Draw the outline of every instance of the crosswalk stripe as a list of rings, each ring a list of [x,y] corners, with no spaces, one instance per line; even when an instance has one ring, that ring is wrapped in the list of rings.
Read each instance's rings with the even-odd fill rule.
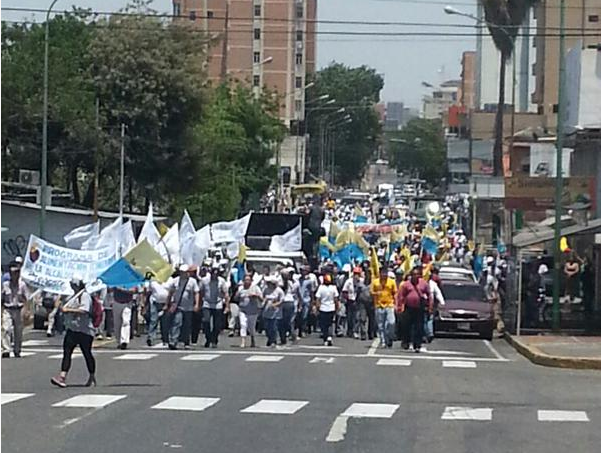
[[[1,393],[0,396],[0,405],[2,405],[17,401],[23,399],[36,395],[33,393]]]
[[[192,354],[183,357],[179,360],[188,361],[211,361],[221,356],[218,354]]]
[[[60,354],[55,354],[48,356],[48,359],[62,359],[63,355],[62,353]],[[76,352],[72,354],[72,359],[75,358],[83,358],[83,354],[81,353]]]
[[[334,357],[315,357],[308,362],[312,364],[319,363],[323,363],[330,364],[334,363],[335,359]]]
[[[343,416],[361,418],[391,418],[398,408],[399,404],[387,404],[365,403],[352,403],[341,415]]]
[[[488,421],[492,420],[492,408],[477,408],[454,406],[446,407],[441,417],[442,420],[465,420],[484,421]]]
[[[475,361],[470,361],[450,360],[443,360],[442,365],[443,367],[448,368],[476,368],[477,366]]]
[[[126,398],[127,395],[94,394],[84,394],[72,397],[60,402],[53,404],[53,407],[66,407],[89,408],[102,408],[119,400]]]
[[[403,359],[379,359],[376,364],[376,365],[387,366],[409,366],[413,363],[412,362],[411,360]]]
[[[117,360],[148,360],[153,358],[157,356],[157,354],[145,354],[134,353],[130,354],[125,354],[118,356],[113,359]]]
[[[586,412],[584,411],[551,410],[538,410],[537,416],[539,421],[575,422],[588,422],[590,421]]]
[[[199,397],[195,397],[173,396],[153,406],[152,409],[174,410],[181,411],[202,411],[216,404],[221,398]]]
[[[248,362],[277,362],[281,361],[284,357],[284,356],[262,355],[253,355],[245,359]]]
[[[308,401],[281,400],[271,399],[263,399],[254,404],[241,410],[240,413],[251,413],[274,414],[292,415],[308,404]]]
[[[31,340],[27,340],[22,343],[22,346],[25,347],[41,346],[46,345],[48,344],[48,340],[37,340],[33,339]]]

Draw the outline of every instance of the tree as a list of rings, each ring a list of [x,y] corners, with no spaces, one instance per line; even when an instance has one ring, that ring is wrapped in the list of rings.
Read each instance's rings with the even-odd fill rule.
[[[440,184],[440,180],[445,176],[445,148],[444,133],[441,121],[437,119],[433,120],[414,118],[398,133],[387,133],[386,139],[389,143],[389,158],[397,170],[407,173],[418,172],[419,176],[435,186]]]
[[[505,81],[506,65],[514,50],[515,40],[519,30],[526,18],[529,10],[538,0],[480,0],[484,8],[484,16],[494,43],[500,54],[499,81],[499,95],[495,123],[495,141],[493,153],[494,176],[502,176],[503,118],[505,102]]]
[[[367,163],[374,151],[381,128],[373,105],[379,101],[379,95],[384,83],[382,76],[376,73],[375,69],[364,66],[352,68],[339,63],[333,63],[316,73],[315,85],[309,92],[309,99],[316,99],[326,94],[332,99],[337,100],[335,104],[320,108],[318,104],[314,104],[314,112],[310,113],[308,128],[311,138],[312,173],[317,174],[317,164],[319,156],[319,139],[322,132],[321,124],[332,125],[346,114],[352,119],[351,123],[341,125],[336,128],[337,139],[334,154],[337,175],[336,182],[342,185],[349,185],[360,180]],[[344,114],[339,115],[333,114],[342,107],[346,108]]]

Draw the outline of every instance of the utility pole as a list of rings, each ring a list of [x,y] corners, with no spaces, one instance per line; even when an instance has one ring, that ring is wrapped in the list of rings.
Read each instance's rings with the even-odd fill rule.
[[[556,140],[556,165],[555,208],[554,243],[554,264],[552,322],[553,331],[559,331],[560,327],[560,309],[559,300],[560,294],[561,262],[561,251],[560,246],[561,230],[562,198],[563,181],[562,172],[562,155],[564,128],[565,106],[564,98],[565,78],[565,0],[560,0],[560,7],[559,68],[557,125]]]
[[[94,170],[93,193],[93,220],[96,221],[98,220],[99,203],[98,199],[99,179],[99,158],[100,136],[100,123],[99,114],[100,102],[98,96],[96,99],[96,130],[97,134],[96,139],[96,145],[94,157]]]
[[[119,212],[120,218],[123,218],[124,193],[124,156],[125,128],[125,124],[121,122],[121,141],[120,164],[120,180],[119,203]]]

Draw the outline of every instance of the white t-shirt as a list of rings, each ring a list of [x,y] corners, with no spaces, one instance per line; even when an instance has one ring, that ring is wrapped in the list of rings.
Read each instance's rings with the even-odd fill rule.
[[[316,297],[320,302],[320,306],[319,310],[323,312],[332,312],[336,310],[335,303],[335,299],[339,297],[338,291],[335,285],[331,284],[332,285],[320,285],[316,293]]]
[[[343,294],[345,292],[347,293],[347,297],[349,301],[355,301],[356,299],[355,285],[354,284],[353,278],[348,278],[344,284],[342,290]]]

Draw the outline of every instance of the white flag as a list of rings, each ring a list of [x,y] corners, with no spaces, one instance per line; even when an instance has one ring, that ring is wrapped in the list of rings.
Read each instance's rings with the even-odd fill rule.
[[[245,216],[236,220],[228,222],[219,222],[211,225],[212,240],[214,244],[220,243],[243,242],[250,221],[251,213],[250,213]]]
[[[179,232],[180,254],[181,262],[185,264],[193,264],[192,255],[193,257],[193,247],[196,231],[192,221],[187,211],[185,209],[181,222]]]
[[[99,220],[93,223],[80,226],[74,229],[64,236],[64,240],[66,244],[67,248],[76,249],[82,249],[82,244],[90,239],[99,236]]]
[[[274,235],[271,239],[270,248],[269,246],[270,251],[276,253],[300,251],[302,248],[302,220],[299,220],[299,224],[295,227],[282,235]]]
[[[179,265],[180,261],[180,246],[178,225],[176,222],[160,240],[157,246],[157,250],[166,261],[175,266]]]
[[[145,221],[137,241],[139,243],[146,239],[152,247],[156,249],[159,242],[161,238],[160,234],[158,230],[154,224],[153,213],[153,206],[150,202],[148,213]]]
[[[120,255],[124,255],[132,248],[136,245],[135,236],[134,237],[133,226],[131,220],[129,220],[122,224],[121,227],[120,235],[118,240],[119,244],[118,246],[120,250]]]
[[[120,216],[115,221],[103,228],[99,235],[91,237],[82,244],[81,249],[84,250],[95,250],[103,248],[111,248],[111,250],[118,250],[118,240],[120,236],[122,221]]]
[[[206,225],[195,233],[194,240],[192,246],[192,250],[191,263],[186,264],[195,264],[200,265],[204,259],[207,253],[211,246],[211,241],[210,226]]]

